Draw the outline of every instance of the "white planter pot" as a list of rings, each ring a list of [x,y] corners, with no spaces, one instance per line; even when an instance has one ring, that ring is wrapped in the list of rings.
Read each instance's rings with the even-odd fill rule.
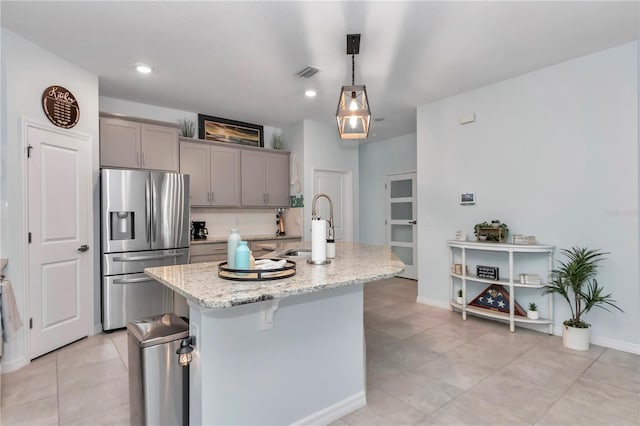
[[[530,319],[536,320],[539,319],[539,312],[537,311],[528,310],[527,313],[527,317]]]
[[[590,337],[589,328],[580,328],[570,327],[563,324],[563,345],[568,348],[576,350],[585,351],[589,349],[589,343]]]
[[[463,298],[461,297],[457,297],[456,300],[457,303],[461,305],[463,304]]]

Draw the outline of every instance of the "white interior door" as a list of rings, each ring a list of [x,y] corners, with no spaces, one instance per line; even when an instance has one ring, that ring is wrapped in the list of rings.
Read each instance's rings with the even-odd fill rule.
[[[92,251],[89,247],[91,183],[90,138],[77,136],[71,132],[26,124],[26,136],[30,154],[27,162],[28,174],[28,217],[30,240],[28,247],[29,258],[30,332],[30,359],[34,358],[88,335],[90,328],[90,317],[92,274],[91,267]]]
[[[416,173],[388,175],[386,185],[387,201],[387,241],[389,246],[405,264],[405,271],[401,276],[406,278],[417,279],[417,250]]]
[[[353,235],[352,176],[350,172],[342,172],[319,170],[314,170],[314,195],[318,193],[325,193],[331,198],[333,206],[335,237],[336,240],[342,240],[353,241]],[[317,203],[317,211],[320,218],[329,220],[330,216],[330,211],[329,204],[326,199],[320,198]]]

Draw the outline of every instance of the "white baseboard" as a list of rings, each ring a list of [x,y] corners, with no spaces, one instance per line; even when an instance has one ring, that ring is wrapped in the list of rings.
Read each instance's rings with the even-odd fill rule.
[[[640,354],[640,344],[636,344],[600,336],[593,336],[592,334],[590,341],[592,344],[631,353],[636,354]],[[416,302],[418,303],[445,309],[450,309],[449,303],[434,299],[418,296]],[[543,329],[539,327],[528,326],[528,324],[518,324],[518,327],[523,327],[544,333],[548,333],[546,327]],[[557,336],[563,336],[563,330],[562,325],[554,325],[553,334]]]
[[[22,357],[8,362],[3,361],[2,364],[2,368],[1,370],[2,374],[8,373],[19,369],[29,364],[31,362],[26,358]]]
[[[293,423],[295,425],[327,425],[356,410],[366,405],[366,396],[364,391],[355,394],[335,404],[316,412]]]
[[[445,302],[440,300],[428,298],[420,296],[418,296],[416,300],[417,303],[428,305],[449,310],[451,305],[447,302]]]
[[[591,336],[590,341],[593,344],[622,351],[640,355],[640,344],[635,344],[599,336]]]
[[[95,335],[103,333],[102,324],[103,323],[95,323],[93,327],[93,332],[89,335]]]

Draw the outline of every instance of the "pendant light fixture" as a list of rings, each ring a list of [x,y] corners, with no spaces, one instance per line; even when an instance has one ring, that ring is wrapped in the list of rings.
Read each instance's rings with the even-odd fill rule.
[[[365,85],[355,86],[355,55],[359,54],[360,38],[361,34],[347,34],[347,54],[352,56],[352,82],[351,86],[342,86],[336,114],[337,124],[339,133],[341,139],[365,139],[368,137],[371,114]]]

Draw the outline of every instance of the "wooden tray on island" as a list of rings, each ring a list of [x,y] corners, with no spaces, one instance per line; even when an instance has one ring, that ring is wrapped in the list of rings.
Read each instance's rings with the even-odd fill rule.
[[[286,258],[286,263],[282,268],[268,269],[250,269],[246,270],[227,268],[228,262],[221,262],[218,267],[218,276],[221,278],[234,281],[268,281],[282,279],[291,277],[296,274],[296,262]],[[271,260],[276,262],[284,259],[272,258]]]

